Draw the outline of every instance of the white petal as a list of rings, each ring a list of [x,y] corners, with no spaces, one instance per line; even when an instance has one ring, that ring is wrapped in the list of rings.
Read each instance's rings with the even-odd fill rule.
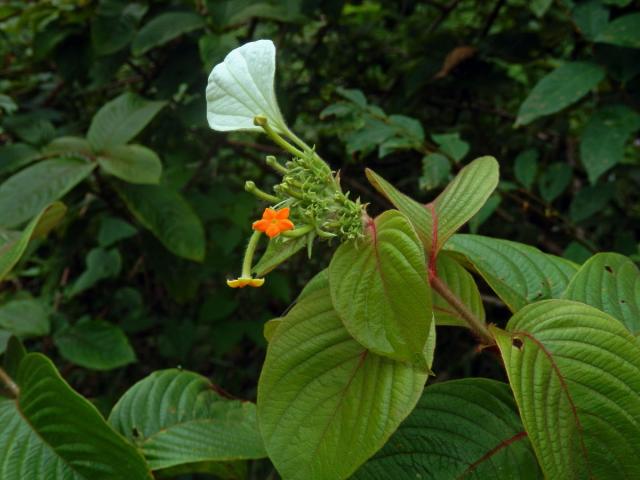
[[[206,91],[207,107],[207,118],[211,128],[218,131],[247,130],[261,131],[261,128],[254,125],[254,116],[264,115],[273,129],[282,133],[288,129],[277,104],[274,88],[275,66],[275,46],[271,40],[259,40],[244,45],[231,51],[222,62],[214,67],[209,77]]]

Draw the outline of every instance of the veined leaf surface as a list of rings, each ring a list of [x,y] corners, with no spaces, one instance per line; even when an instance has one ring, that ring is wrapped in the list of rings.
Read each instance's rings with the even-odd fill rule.
[[[409,414],[420,397],[427,375],[423,370],[369,352],[349,335],[333,308],[328,284],[305,296],[286,316],[277,328],[270,342],[258,389],[258,416],[260,428],[269,456],[282,476],[290,480],[312,480],[345,479],[382,446],[404,418]],[[432,361],[436,329],[432,330],[425,352],[429,366]]]
[[[509,321],[506,331],[492,328],[501,353],[522,419],[546,478],[574,480],[589,478],[597,479],[640,478],[640,347],[635,339],[618,320],[590,306],[566,300],[548,300],[526,306]]]
[[[542,475],[532,448],[518,414],[516,405],[508,385],[494,380],[478,378],[468,378],[433,384],[426,388],[416,408],[379,452],[355,473],[353,480],[384,480],[412,478],[439,479],[459,479],[532,480],[541,479]]]
[[[351,335],[360,343],[374,353],[398,360],[418,364],[423,362],[423,353],[432,320],[431,291],[427,278],[427,267],[423,248],[412,226],[405,216],[396,210],[385,212],[367,225],[366,239],[342,244],[335,253],[329,267],[331,294],[336,311]]]

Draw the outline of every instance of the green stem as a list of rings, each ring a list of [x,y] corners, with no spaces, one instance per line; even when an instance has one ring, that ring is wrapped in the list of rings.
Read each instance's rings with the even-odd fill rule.
[[[486,345],[492,345],[496,343],[486,324],[472,313],[467,307],[449,288],[439,277],[435,276],[430,279],[431,287],[453,308],[467,323],[471,329],[481,340]]]
[[[264,190],[259,189],[253,181],[245,181],[245,191],[254,195],[260,199],[268,202],[272,204],[276,204],[280,202],[279,198],[275,196],[263,191]]]
[[[20,390],[17,384],[13,380],[5,371],[4,369],[0,368],[0,380],[5,384],[7,388],[14,397],[14,398],[18,398],[20,394]]]
[[[304,152],[298,149],[289,143],[270,127],[266,118],[262,116],[255,116],[254,121],[255,125],[260,126],[264,131],[275,143],[286,151],[297,157],[304,157]]]
[[[285,231],[281,233],[282,236],[288,238],[298,238],[303,236],[309,233],[315,229],[312,225],[304,225],[300,227],[293,230]]]
[[[254,231],[249,241],[246,249],[242,267],[241,278],[251,278],[251,272],[253,259],[256,248],[261,235],[261,231]]]
[[[267,156],[266,159],[266,164],[269,166],[278,173],[282,175],[286,175],[290,172],[287,169],[278,162],[275,156]]]

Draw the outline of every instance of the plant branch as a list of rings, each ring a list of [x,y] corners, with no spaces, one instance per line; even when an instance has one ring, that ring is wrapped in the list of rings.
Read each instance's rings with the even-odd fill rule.
[[[20,390],[17,384],[13,380],[6,372],[5,370],[0,367],[0,381],[5,384],[7,388],[14,397],[18,398],[20,394]]]
[[[449,288],[439,277],[433,276],[430,280],[432,288],[459,314],[468,324],[471,329],[481,340],[486,345],[493,345],[495,342],[492,335],[484,322],[483,322],[470,311],[467,307]]]

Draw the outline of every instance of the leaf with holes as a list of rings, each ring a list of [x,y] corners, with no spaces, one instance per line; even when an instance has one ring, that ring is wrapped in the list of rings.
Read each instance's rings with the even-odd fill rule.
[[[484,323],[485,319],[485,312],[478,288],[471,274],[464,269],[454,258],[445,252],[442,252],[437,259],[437,275],[474,315]],[[434,317],[437,325],[443,325],[468,327],[468,324],[437,292],[433,291],[433,307]]]
[[[32,353],[25,356],[20,362],[16,379],[20,392],[16,400],[0,400],[0,479],[29,479],[52,478],[59,480],[111,480],[116,479],[139,480],[151,480],[152,476],[142,456],[138,450],[110,427],[91,403],[73,391],[61,377],[51,362],[41,354]],[[49,476],[42,476],[47,471]]]
[[[504,331],[494,327],[493,332],[499,347],[523,422],[546,478],[560,479],[611,478],[640,478],[640,358],[640,348],[634,338],[620,322],[591,306],[566,300],[547,300],[527,306],[512,317]]]
[[[436,199],[427,205],[422,205],[398,191],[381,177],[371,170],[366,171],[368,179],[375,188],[386,197],[411,221],[423,244],[426,251],[431,252],[434,258],[437,253],[451,236],[480,210],[497,186],[499,178],[499,166],[494,157],[486,156],[476,159],[462,169],[454,179]]]
[[[374,220],[370,220],[367,226],[365,239],[341,244],[335,253],[329,267],[329,274],[333,303],[337,312],[350,334],[365,347],[375,353],[397,360],[417,364],[424,363],[423,353],[432,320],[431,292],[427,277],[427,266],[423,249],[412,226],[403,214],[393,209],[383,213]]]
[[[599,253],[590,258],[580,269],[572,279],[564,293],[563,298],[582,302],[595,307],[609,314],[620,321],[636,336],[640,335],[640,271],[633,261],[622,255],[615,253]]]
[[[126,144],[138,134],[155,116],[167,103],[162,101],[150,101],[130,92],[125,92],[100,108],[93,118],[87,134],[87,138],[93,149],[97,152],[101,152],[108,147],[112,147]]]
[[[200,219],[180,193],[163,186],[147,185],[136,185],[119,183],[115,186],[117,192],[131,212],[142,225],[153,233],[167,249],[176,255],[192,260],[199,261],[203,260],[205,252],[205,243],[204,230]]]
[[[208,379],[195,373],[174,369],[156,371],[139,382],[127,391],[114,407],[108,422],[117,430],[141,448],[153,471],[180,468],[180,473],[199,472],[218,473],[226,470],[228,474],[242,468],[238,461],[265,457],[266,453],[258,429],[254,404],[238,400],[229,400],[221,397]]]
[[[541,79],[534,87],[521,105],[518,112],[515,126],[527,125],[539,117],[555,113],[576,102],[599,84],[605,78],[605,70],[595,63],[580,61],[565,63]]]
[[[5,181],[0,187],[0,226],[6,228],[16,227],[31,219],[49,204],[61,198],[89,175],[96,165],[77,158],[56,158],[37,163],[22,170]]]
[[[438,383],[426,388],[416,408],[379,452],[355,473],[353,480],[381,480],[411,478],[450,479],[536,480],[542,477],[535,455],[520,420],[515,402],[507,384],[493,380],[477,378],[464,379]]]
[[[446,251],[462,255],[474,270],[478,272],[505,304],[515,313],[529,303],[550,298],[559,298],[578,268],[574,263],[559,257],[543,253],[536,248],[516,242],[476,235],[457,234],[446,245]]]
[[[421,395],[427,375],[423,370],[369,352],[349,335],[333,308],[328,284],[321,288],[317,288],[293,307],[277,328],[269,345],[258,388],[258,416],[260,428],[270,458],[282,476],[290,480],[344,479],[353,473],[362,463],[379,449],[413,408]],[[429,366],[432,361],[435,344],[434,324],[425,352]]]
[[[42,210],[27,226],[23,232],[18,232],[10,237],[6,242],[0,245],[0,281],[4,279],[17,263],[24,253],[29,243],[32,238],[44,235],[57,224],[64,215],[66,211],[65,205],[60,202],[55,202]]]

